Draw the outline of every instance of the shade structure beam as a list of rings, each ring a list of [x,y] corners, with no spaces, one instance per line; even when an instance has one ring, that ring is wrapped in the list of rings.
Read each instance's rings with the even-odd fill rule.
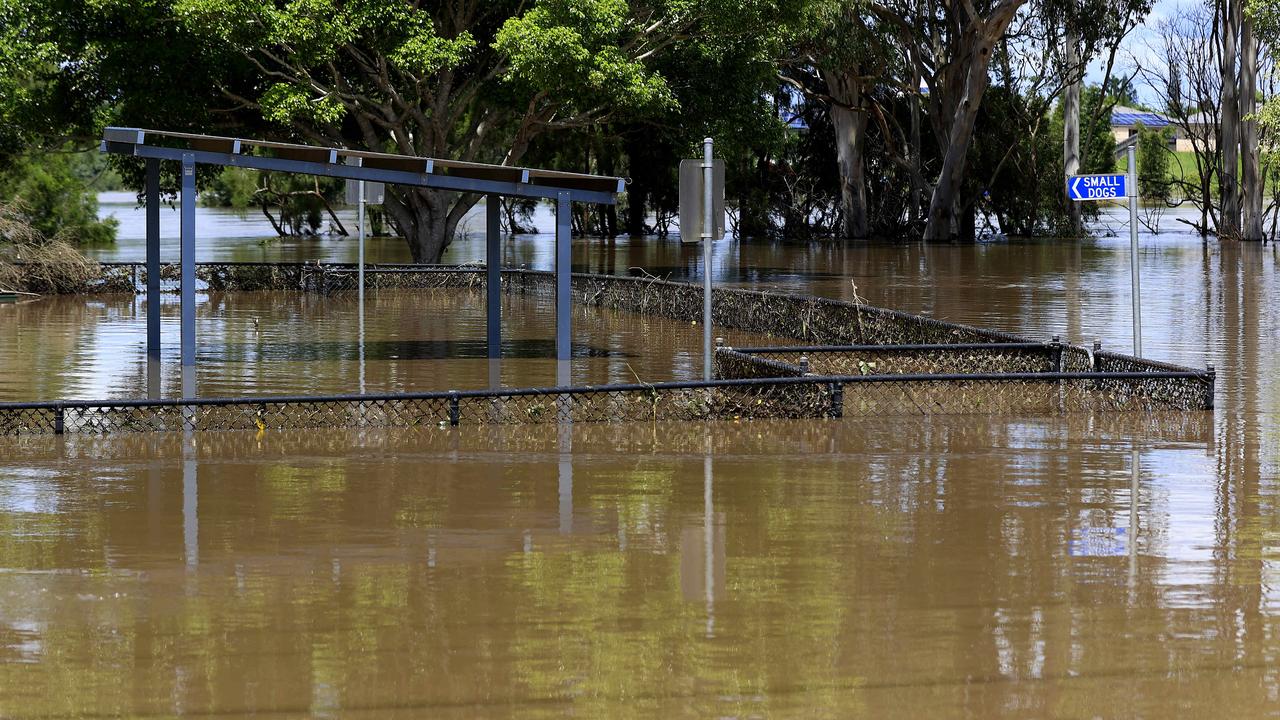
[[[556,200],[561,192],[570,192],[573,201],[600,204],[617,204],[617,195],[625,189],[625,180],[621,178],[396,155],[382,153],[198,136],[121,128],[107,128],[100,150],[107,153],[180,162],[185,155],[192,155],[197,164],[248,168],[436,189],[446,191],[536,199]],[[190,146],[182,148],[145,144],[148,134],[179,139]],[[248,155],[241,152],[244,146],[267,148],[273,156]]]

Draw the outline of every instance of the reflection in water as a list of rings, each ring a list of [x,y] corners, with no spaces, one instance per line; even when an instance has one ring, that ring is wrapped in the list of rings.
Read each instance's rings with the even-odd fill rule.
[[[1280,691],[1279,385],[1273,371],[1280,320],[1268,309],[1277,293],[1277,250],[1168,235],[1143,240],[1148,355],[1220,370],[1216,414],[847,419],[843,421],[444,429],[0,439],[0,715],[263,713],[456,717],[774,716],[1251,717],[1272,713]],[[698,376],[701,328],[624,315],[575,314],[581,348],[568,368],[515,351],[551,338],[551,306],[514,302],[504,310],[513,352],[499,366],[483,357],[483,298],[477,294],[371,294],[362,344],[355,302],[300,296],[211,295],[201,299],[202,393],[327,391],[364,381],[370,391],[555,383],[567,370],[578,383]],[[1126,242],[1106,238],[1090,242],[840,248],[720,243],[716,266],[726,282],[793,288],[849,299],[854,289],[874,303],[1029,335],[1129,345]],[[141,300],[104,298],[0,307],[0,397],[135,395],[147,388]],[[576,245],[575,269],[695,276],[697,259],[676,243],[621,242]],[[538,265],[546,253],[538,237],[507,242],[508,263]],[[431,344],[443,340],[465,358],[435,361]],[[180,377],[164,375],[163,392],[176,394]],[[328,253],[341,243],[305,245]]]
[[[1207,416],[1125,416],[975,423],[973,418],[900,419],[893,421],[719,423],[687,427],[641,425],[222,434],[21,440],[0,446],[10,464],[0,485],[0,654],[0,715],[293,712],[390,711],[466,716],[652,715],[743,716],[776,714],[899,715],[1109,715],[1120,696],[1143,717],[1215,711],[1256,715],[1280,687],[1267,659],[1278,651],[1271,613],[1254,590],[1260,579],[1246,539],[1224,531],[1222,512],[1188,516],[1185,498],[1214,488],[1192,477],[1213,465],[1213,432]],[[1095,527],[1135,528],[1134,512],[1145,518],[1135,544],[1114,553],[1072,554],[1083,516]],[[1175,534],[1175,520],[1209,533],[1207,547],[1186,547]],[[1145,477],[1164,480],[1164,489],[1134,494],[1136,452]],[[1261,497],[1255,493],[1238,522],[1258,528]]]

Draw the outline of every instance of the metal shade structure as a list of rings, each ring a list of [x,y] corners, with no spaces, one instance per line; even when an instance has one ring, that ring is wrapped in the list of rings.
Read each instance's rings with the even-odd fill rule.
[[[556,201],[555,288],[556,326],[556,357],[561,363],[562,385],[567,383],[567,362],[570,356],[571,203],[615,204],[626,183],[622,178],[268,141],[132,128],[109,127],[103,132],[102,152],[143,158],[146,162],[147,354],[150,365],[151,396],[159,396],[160,324],[160,282],[159,163],[165,161],[181,163],[180,240],[180,290],[182,397],[195,397],[195,166],[210,165],[339,178],[485,195],[487,199],[487,327],[488,357],[500,358],[500,196]]]

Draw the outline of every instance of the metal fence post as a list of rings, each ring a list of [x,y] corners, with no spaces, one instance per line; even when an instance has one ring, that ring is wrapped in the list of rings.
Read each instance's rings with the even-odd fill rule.
[[[1212,410],[1215,406],[1216,372],[1215,364],[1208,364],[1207,368],[1208,384],[1207,392],[1206,396],[1205,409]]]
[[[460,423],[460,400],[456,391],[451,390],[449,393],[449,425],[456,428]]]
[[[844,401],[843,384],[836,382],[830,383],[830,400],[829,417],[835,419],[843,417],[843,407]]]
[[[808,375],[810,371],[810,364],[809,359],[806,355],[802,355],[799,359],[799,366],[800,370],[803,375]]]
[[[1091,372],[1098,372],[1100,367],[1099,355],[1102,349],[1102,345],[1100,340],[1095,340],[1093,344],[1091,360]]]
[[[1060,336],[1054,335],[1050,345],[1051,359],[1051,364],[1052,372],[1058,373],[1062,372],[1062,361],[1063,351]]]
[[[54,431],[55,435],[63,435],[65,431],[65,409],[63,403],[58,403],[54,409]]]

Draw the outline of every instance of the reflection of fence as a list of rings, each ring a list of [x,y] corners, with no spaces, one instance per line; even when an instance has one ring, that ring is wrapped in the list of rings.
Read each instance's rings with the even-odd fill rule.
[[[632,385],[384,395],[313,397],[0,403],[0,435],[200,430],[242,430],[300,428],[449,426],[692,420],[960,414],[1048,414],[1079,411],[1204,409],[1212,399],[1212,376],[1206,372],[1097,373],[1010,373],[907,375],[814,376]]]

